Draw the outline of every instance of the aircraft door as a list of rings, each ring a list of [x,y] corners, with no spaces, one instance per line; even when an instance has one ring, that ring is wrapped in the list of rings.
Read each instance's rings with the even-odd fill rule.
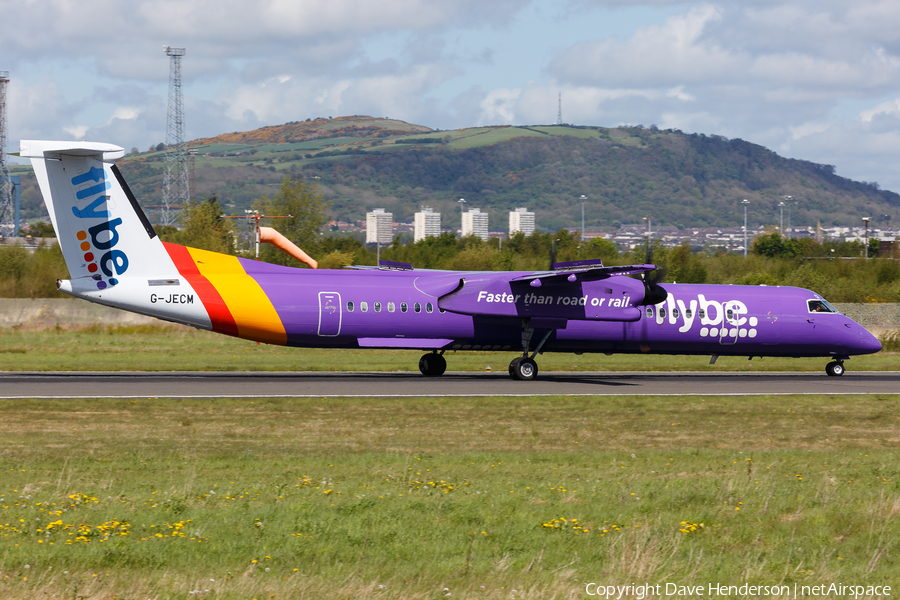
[[[725,345],[732,345],[736,343],[738,338],[738,322],[740,318],[737,307],[731,303],[725,303],[723,307],[724,315],[722,326],[720,330],[720,344]]]
[[[341,298],[339,293],[335,292],[319,292],[318,296],[319,300],[319,314],[318,335],[332,337],[340,335],[342,317],[341,306]]]

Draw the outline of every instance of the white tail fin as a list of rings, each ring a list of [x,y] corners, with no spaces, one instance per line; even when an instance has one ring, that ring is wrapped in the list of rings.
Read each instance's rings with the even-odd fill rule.
[[[114,145],[94,143],[22,141],[20,156],[30,157],[72,280],[86,278],[92,281],[91,287],[102,290],[116,285],[122,276],[163,275],[159,271],[171,262],[148,220],[125,184],[112,161],[123,156],[123,149]],[[178,275],[172,266],[173,275]]]
[[[180,280],[177,268],[113,162],[125,154],[122,148],[111,144],[84,142],[20,141],[20,156],[30,158],[72,280],[59,282],[60,290],[85,299],[170,320],[209,327],[209,319],[201,305],[171,309],[149,299],[148,286],[179,286],[179,292],[192,292],[188,282]]]

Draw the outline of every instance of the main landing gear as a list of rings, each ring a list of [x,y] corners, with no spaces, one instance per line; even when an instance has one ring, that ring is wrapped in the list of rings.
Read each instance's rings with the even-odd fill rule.
[[[533,358],[540,353],[543,347],[556,329],[548,329],[532,352],[530,346],[535,329],[531,327],[530,319],[522,319],[522,341],[523,355],[512,360],[509,365],[509,376],[515,380],[534,380],[538,373],[538,365]],[[427,377],[438,377],[444,374],[447,365],[446,360],[443,356],[444,351],[433,350],[432,352],[422,355],[418,364],[420,372]]]
[[[534,380],[537,376],[539,370],[534,358],[541,350],[555,329],[549,329],[529,357],[529,352],[531,339],[534,333],[534,328],[530,327],[530,319],[523,319],[522,345],[523,349],[523,356],[513,359],[509,365],[509,374],[512,379],[517,380]]]
[[[446,360],[443,356],[443,350],[439,355],[436,350],[431,353],[425,354],[419,359],[419,369],[422,374],[427,377],[437,377],[443,375],[447,365]]]
[[[531,380],[535,379],[538,373],[538,367],[536,363],[533,359],[526,356],[514,358],[509,365],[509,374],[512,379],[519,380]]]
[[[825,369],[827,376],[841,376],[845,373],[845,368],[843,364],[843,360],[836,360],[827,364]]]

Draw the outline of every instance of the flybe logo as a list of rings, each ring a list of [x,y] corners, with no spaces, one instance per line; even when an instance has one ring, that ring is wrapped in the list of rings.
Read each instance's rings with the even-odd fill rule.
[[[714,300],[707,300],[703,294],[698,294],[697,298],[686,301],[675,297],[670,293],[665,302],[659,305],[647,308],[647,317],[655,320],[657,324],[678,325],[678,332],[685,333],[691,330],[695,324],[699,325],[699,333],[701,337],[755,338],[757,334],[758,318],[753,316],[747,316],[748,308],[741,300],[730,300],[722,302]]]
[[[110,219],[111,215],[107,205],[109,198],[105,193],[112,187],[103,168],[91,167],[88,171],[77,175],[71,179],[71,183],[76,189],[76,205],[72,206],[73,215],[80,219],[90,220],[103,219],[96,225],[79,227],[75,235],[84,260],[83,265],[97,283],[97,289],[103,290],[118,283],[116,276],[121,275],[127,270],[129,262],[126,253],[116,247],[121,239],[116,228],[123,224],[121,218]],[[87,203],[79,207],[83,200]]]

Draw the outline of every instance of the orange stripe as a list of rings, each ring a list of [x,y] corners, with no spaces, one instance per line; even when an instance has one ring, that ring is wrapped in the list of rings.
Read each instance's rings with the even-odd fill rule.
[[[287,336],[284,326],[271,301],[257,282],[247,274],[237,257],[188,247],[188,251],[201,275],[207,279],[222,297],[237,326],[240,337],[273,344],[283,345],[287,344]]]

